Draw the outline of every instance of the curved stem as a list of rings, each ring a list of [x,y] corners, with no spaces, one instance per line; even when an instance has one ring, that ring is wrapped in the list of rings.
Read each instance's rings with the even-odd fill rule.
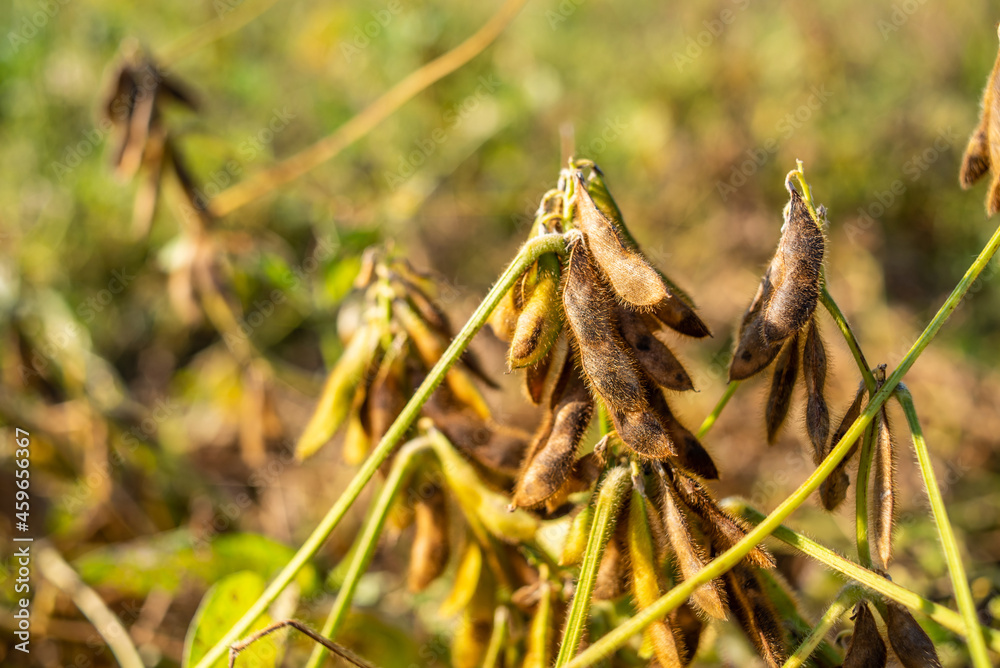
[[[325,638],[333,639],[350,607],[357,585],[370,563],[392,504],[400,490],[407,482],[421,453],[430,447],[429,438],[419,437],[401,448],[394,462],[380,494],[373,508],[362,533],[358,538],[357,547],[353,552],[350,564],[338,594],[320,633]],[[305,668],[318,668],[326,658],[327,650],[323,645],[316,645],[307,663]]]
[[[337,155],[342,150],[364,136],[408,101],[431,85],[460,68],[488,47],[515,18],[527,0],[506,0],[486,24],[478,31],[458,46],[413,72],[331,134],[296,154],[261,172],[223,191],[209,202],[209,210],[213,215],[221,217],[296,179]]]
[[[932,465],[929,452],[916,411],[912,396],[904,384],[900,384],[894,395],[904,411],[912,437],[914,447],[927,491],[933,515],[938,529],[958,606],[966,627],[966,635],[973,664],[976,668],[988,668],[991,664],[979,625],[977,612],[956,539]]]
[[[965,622],[959,614],[948,608],[932,602],[870,570],[866,569],[787,527],[781,524],[773,533],[773,537],[800,551],[870,590],[912,610],[919,611],[943,627],[959,635],[967,634]],[[753,524],[765,520],[764,514],[738,500],[727,500],[726,508],[741,515]],[[1000,631],[979,624],[979,628],[991,650],[1000,653]]]
[[[874,377],[850,325],[834,299],[828,290],[825,280],[821,287],[820,300],[837,325],[843,336],[852,354],[861,373],[869,393],[874,393],[876,389]]]
[[[702,439],[713,426],[724,408],[735,393],[742,381],[730,381],[723,394],[710,414],[704,420],[697,433],[697,438]]]
[[[565,243],[562,235],[553,234],[534,238],[525,244],[480,305],[434,366],[341,495],[289,562],[280,572],[254,604],[202,659],[194,668],[208,668],[222,658],[228,646],[237,640],[277,597],[301,569],[315,554],[352,505],[368,482],[405,434],[417,417],[422,407],[443,379],[448,370],[455,364],[506,292],[529,266],[545,253],[565,254]]]
[[[622,500],[629,488],[630,474],[626,467],[617,467],[610,470],[605,477],[598,493],[595,514],[586,550],[584,554],[579,577],[557,658],[555,664],[556,668],[566,665],[577,649],[587,620],[591,602],[591,597],[599,566],[607,543],[615,526],[618,511]]]
[[[883,385],[871,398],[867,406],[824,460],[802,485],[746,536],[711,562],[696,575],[684,581],[643,611],[619,626],[567,664],[568,668],[582,668],[617,650],[631,637],[684,602],[698,586],[715,578],[731,568],[776,528],[816,490],[848,452],[852,444],[858,439],[907,372],[938,333],[974,282],[1000,247],[1000,228],[998,228],[939,310]]]
[[[821,643],[828,632],[840,619],[859,599],[859,590],[852,586],[846,586],[825,612],[820,620],[807,637],[784,664],[783,668],[798,668],[805,664],[817,646]]]
[[[220,14],[214,19],[193,30],[166,48],[159,59],[163,69],[168,69],[185,57],[211,43],[227,35],[240,29],[276,4],[278,0],[261,0],[260,2],[244,4],[232,10],[232,14]]]

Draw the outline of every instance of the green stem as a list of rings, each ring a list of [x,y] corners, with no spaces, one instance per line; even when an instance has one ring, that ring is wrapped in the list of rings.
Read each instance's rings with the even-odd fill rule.
[[[974,282],[1000,247],[1000,228],[998,228],[931,321],[917,339],[884,384],[872,397],[862,413],[819,466],[798,489],[776,508],[765,520],[742,539],[711,562],[697,574],[678,585],[640,613],[622,624],[587,649],[568,664],[568,668],[582,668],[618,649],[634,635],[684,602],[697,587],[727,571],[772,532],[814,492],[840,462],[873,419],[904,376],[938,333]]]
[[[718,401],[712,412],[705,418],[697,433],[697,438],[702,439],[713,426],[717,419],[736,391],[742,381],[730,381],[725,391]]]
[[[874,393],[876,389],[875,379],[861,349],[850,325],[834,299],[828,290],[824,280],[821,289],[820,300],[837,325],[854,357],[869,393]]]
[[[443,379],[448,370],[454,365],[507,291],[524,272],[540,257],[546,253],[565,254],[565,243],[562,235],[553,234],[537,237],[527,242],[435,365],[343,492],[316,528],[265,591],[243,616],[212,648],[194,668],[208,668],[222,658],[231,644],[237,641],[278,596],[301,569],[317,552],[357,498],[364,487],[395,447],[415,420],[424,404]]]
[[[963,637],[967,632],[965,620],[955,611],[930,601],[907,589],[855,563],[785,526],[781,525],[773,531],[773,537],[800,551],[870,590],[912,610],[919,611],[943,627]],[[732,512],[736,512],[752,523],[762,522],[766,519],[765,515],[739,500],[726,500],[725,507]],[[979,625],[979,630],[985,637],[990,649],[1000,654],[1000,631]]]
[[[867,503],[869,475],[872,461],[875,430],[869,425],[865,430],[859,457],[859,463],[856,481],[856,544],[860,563],[866,568],[871,568],[872,562],[868,537],[868,508]]]
[[[410,442],[400,449],[374,507],[354,550],[349,567],[335,601],[322,628],[321,635],[332,640],[337,632],[349,609],[358,583],[369,565],[392,504],[400,490],[407,482],[421,454],[430,447],[429,438],[421,437]],[[314,649],[305,668],[320,668],[328,653],[324,646],[317,644]]]
[[[493,629],[487,650],[482,664],[483,668],[496,668],[499,659],[507,639],[510,614],[508,608],[504,606],[500,606],[495,609]]]
[[[838,621],[859,599],[859,590],[855,587],[849,586],[844,588],[822,616],[820,620],[807,637],[786,662],[783,668],[797,668],[804,665],[815,649],[823,640],[829,631]]]
[[[901,382],[894,395],[904,411],[912,437],[913,444],[924,480],[932,511],[939,533],[952,582],[959,610],[964,620],[970,655],[976,668],[988,668],[991,664],[983,637],[980,630],[976,608],[960,554],[958,545],[930,459],[929,450],[916,411],[912,396],[907,388]]]
[[[604,478],[597,498],[595,514],[586,550],[582,562],[580,574],[558,655],[555,664],[556,668],[566,665],[577,649],[588,617],[592,593],[599,565],[606,545],[614,528],[622,499],[629,489],[630,473],[626,467],[617,467],[610,470]]]

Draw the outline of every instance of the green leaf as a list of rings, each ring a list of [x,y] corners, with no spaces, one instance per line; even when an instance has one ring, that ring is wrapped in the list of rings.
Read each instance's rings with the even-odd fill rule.
[[[223,578],[206,593],[189,627],[185,642],[182,666],[195,665],[226,633],[245,613],[264,590],[267,582],[259,575],[250,571],[242,571]],[[279,641],[284,634],[271,634],[256,641],[241,653],[237,661],[240,668],[270,668],[279,665],[282,651]],[[271,617],[265,613],[248,631],[249,635],[271,624]],[[226,668],[228,662],[226,658],[220,658],[212,668]]]

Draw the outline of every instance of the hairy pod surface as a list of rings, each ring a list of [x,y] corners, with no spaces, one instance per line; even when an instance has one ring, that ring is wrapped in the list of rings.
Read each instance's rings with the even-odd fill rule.
[[[619,305],[616,312],[619,331],[632,350],[641,367],[656,384],[666,389],[681,391],[694,390],[693,383],[683,366],[662,339],[655,335],[644,315],[632,310],[625,306]]]
[[[518,479],[514,494],[513,502],[516,507],[530,508],[538,506],[560,489],[566,480],[575,460],[576,451],[592,419],[594,408],[594,402],[585,384],[573,368],[569,368],[571,375],[562,397],[553,409],[552,417],[545,420],[552,425],[544,430],[549,433],[542,444],[532,453]]]
[[[633,244],[628,234],[623,231],[623,224],[611,220],[598,208],[580,176],[576,174],[576,193],[575,202],[578,214],[577,224],[586,237],[595,259],[614,291],[621,299],[634,307],[648,309],[659,303],[670,296],[659,274]]]
[[[701,528],[707,534],[713,545],[719,551],[726,550],[743,538],[747,532],[747,526],[744,521],[733,516],[721,509],[710,493],[702,484],[680,469],[664,467],[666,474],[664,478],[665,483],[672,488],[676,495],[691,512],[701,519]],[[775,564],[774,559],[762,546],[758,545],[748,552],[744,561],[762,568],[773,568]]]
[[[676,564],[683,580],[687,580],[699,572],[708,561],[707,554],[703,547],[695,542],[680,502],[675,496],[675,490],[661,476],[661,500],[663,520],[670,546],[675,556]],[[718,619],[726,619],[726,608],[720,592],[722,583],[716,579],[702,585],[692,593],[690,600],[695,606],[709,616]]]
[[[809,322],[802,353],[803,376],[807,395],[806,422],[807,432],[814,449],[814,458],[817,464],[821,461],[826,448],[830,429],[829,413],[825,397],[825,385],[827,369],[827,358],[825,348],[819,333],[815,317]]]
[[[641,457],[648,459],[661,460],[667,457],[679,455],[679,450],[658,412],[653,411],[650,401],[655,402],[657,397],[662,398],[661,392],[646,381],[644,407],[636,411],[623,411],[615,409],[610,410],[613,424],[621,440],[634,452]]]
[[[555,254],[546,254],[538,260],[538,276],[536,284],[517,320],[508,355],[508,364],[511,369],[520,368],[538,363],[549,351],[562,329],[563,321],[559,290],[560,274],[560,262]]]
[[[718,479],[719,474],[713,459],[694,434],[685,427],[673,414],[662,392],[654,391],[649,393],[649,403],[653,411],[667,431],[669,438],[677,451],[673,458],[674,462],[691,472],[710,480]]]
[[[830,511],[835,510],[845,498],[849,487],[850,479],[846,471],[848,464],[859,448],[863,436],[857,439],[848,452],[826,480],[820,485],[820,497],[825,508]],[[836,446],[859,416],[861,412],[867,392],[864,382],[862,382],[852,403],[845,414],[823,453],[822,459],[826,458],[831,450]]]
[[[923,630],[907,609],[892,601],[887,601],[887,615],[886,622],[888,639],[897,657],[905,668],[941,668],[941,664],[935,648],[927,633]]]
[[[883,405],[875,428],[875,446],[873,456],[873,487],[872,510],[874,517],[873,527],[876,563],[882,570],[886,570],[891,559],[892,551],[892,535],[895,523],[896,487],[895,481],[896,457],[887,410]]]
[[[641,411],[645,409],[643,378],[635,358],[618,332],[614,318],[614,303],[597,270],[587,244],[578,238],[571,248],[568,270],[563,292],[565,314],[574,335],[582,367],[588,379],[611,410],[626,412]]]
[[[572,566],[581,562],[586,548],[594,516],[594,508],[593,503],[585,503],[573,518],[563,546],[562,552],[558,562],[560,566]]]
[[[967,189],[988,172],[993,174],[987,194],[985,206],[989,216],[993,216],[1000,208],[1000,174],[998,168],[1000,164],[1000,52],[987,81],[982,100],[979,124],[972,134],[964,155],[960,173],[960,184]]]
[[[768,270],[766,279],[772,286],[764,302],[762,312],[762,334],[765,341],[782,341],[803,328],[808,323],[816,308],[820,291],[820,275],[824,257],[825,239],[822,231],[813,219],[800,195],[789,185],[790,201],[786,211],[785,222],[777,251]]]
[[[527,651],[521,668],[549,668],[551,664],[551,654],[555,632],[555,616],[553,612],[553,592],[551,583],[545,578],[538,583],[538,602],[528,630]]]
[[[442,574],[447,565],[450,552],[448,530],[448,519],[447,504],[444,491],[434,484],[426,495],[422,495],[417,500],[414,507],[415,521],[415,530],[408,568],[408,587],[411,592],[423,591],[433,581]]]
[[[756,374],[770,364],[778,354],[781,348],[781,341],[766,341],[762,333],[763,321],[762,314],[764,302],[768,296],[771,286],[766,275],[750,305],[744,315],[736,338],[737,346],[730,364],[729,373],[729,381],[743,380]]]
[[[544,357],[536,364],[525,369],[525,377],[526,393],[533,404],[540,405],[551,397],[569,359],[569,343],[565,334],[561,334]]]
[[[781,620],[760,582],[754,569],[740,562],[723,576],[730,609],[746,635],[769,667],[778,668],[784,664],[788,656],[784,646]]]
[[[791,402],[798,371],[800,353],[799,346],[799,337],[796,332],[783,346],[774,366],[771,385],[766,403],[765,416],[768,444],[773,445],[779,431],[787,416]]]
[[[853,617],[855,624],[853,633],[844,658],[843,668],[884,668],[887,663],[887,649],[881,636],[874,618],[866,602],[861,600],[857,606]]]

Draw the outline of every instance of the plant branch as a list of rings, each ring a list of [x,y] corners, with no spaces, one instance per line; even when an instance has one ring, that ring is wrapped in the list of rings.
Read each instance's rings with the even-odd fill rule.
[[[725,390],[710,414],[705,418],[697,433],[697,438],[702,439],[714,425],[722,411],[735,393],[742,381],[730,381]]]
[[[439,80],[457,70],[488,47],[513,20],[528,0],[506,0],[484,26],[455,48],[414,71],[367,107],[342,125],[331,134],[309,147],[269,168],[225,190],[210,201],[209,210],[213,215],[221,217],[296,179],[339,154],[342,150],[367,134],[412,98]]]
[[[931,321],[920,335],[883,385],[871,398],[867,406],[824,460],[802,485],[746,536],[707,565],[698,573],[678,585],[640,613],[622,624],[591,646],[568,664],[567,668],[582,668],[589,665],[619,648],[631,637],[684,602],[698,586],[726,572],[775,529],[816,490],[848,452],[851,446],[861,435],[904,376],[941,329],[973,283],[989,262],[1000,246],[1000,228],[998,228]]]
[[[953,586],[959,610],[964,620],[970,655],[976,668],[988,668],[991,664],[979,625],[977,612],[963,564],[952,525],[948,517],[943,498],[934,473],[927,444],[916,411],[912,396],[907,388],[901,383],[894,394],[905,414],[912,437],[913,444],[927,491],[932,511],[938,530]]]
[[[773,537],[780,540],[865,587],[912,610],[919,611],[943,627],[959,635],[967,633],[965,622],[959,614],[948,608],[932,602],[878,574],[855,563],[785,526],[781,525],[773,531]],[[751,522],[756,523],[765,520],[765,515],[739,500],[728,499],[724,505],[731,511],[738,513]],[[1000,654],[1000,631],[980,625],[980,630],[992,650]]]
[[[823,640],[829,631],[840,619],[859,599],[859,589],[852,586],[846,586],[825,612],[820,620],[807,637],[784,664],[783,668],[797,668],[804,665],[815,649]]]
[[[233,627],[202,659],[194,668],[208,668],[222,658],[228,646],[237,640],[268,607],[322,545],[357,498],[367,483],[399,442],[416,419],[423,405],[444,378],[445,374],[457,361],[507,291],[532,263],[547,252],[566,253],[563,235],[551,234],[534,238],[527,242],[432,369],[338,499],[292,558],[253,605]]]
[[[418,437],[401,448],[393,462],[390,472],[361,534],[358,539],[357,546],[353,552],[350,564],[337,596],[320,633],[323,637],[333,640],[349,608],[358,583],[369,565],[392,504],[400,490],[407,482],[419,459],[419,455],[431,446],[428,437]],[[326,649],[321,643],[314,648],[305,668],[319,668],[326,657]]]
[[[617,467],[610,470],[605,477],[598,493],[595,510],[595,514],[586,549],[583,557],[580,573],[559,651],[555,664],[556,668],[566,665],[578,647],[587,621],[593,589],[599,565],[606,545],[615,526],[618,512],[622,499],[629,489],[630,474],[627,468]]]
[[[876,391],[875,379],[849,323],[830,293],[824,280],[821,287],[820,300],[837,325],[843,336],[855,360],[864,380],[867,390],[871,394]]]
[[[105,641],[122,668],[143,668],[143,662],[127,631],[119,619],[107,606],[98,594],[84,583],[73,569],[63,558],[56,549],[46,542],[42,541],[37,544],[37,563],[42,576],[68,595]]]
[[[240,29],[275,5],[278,0],[263,0],[253,3],[246,3],[233,10],[231,15],[223,14],[195,29],[173,43],[163,51],[159,59],[163,69],[172,68],[177,62],[214,41]]]

